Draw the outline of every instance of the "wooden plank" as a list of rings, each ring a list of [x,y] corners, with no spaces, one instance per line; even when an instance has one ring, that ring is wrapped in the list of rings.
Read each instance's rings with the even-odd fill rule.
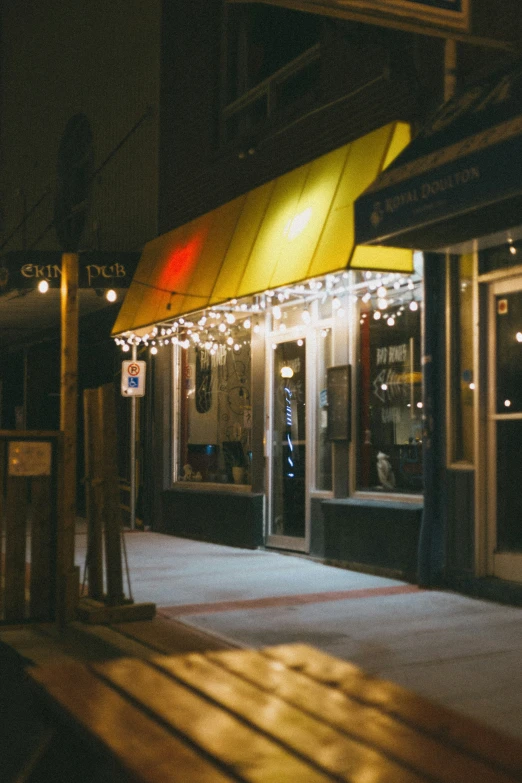
[[[74,656],[65,651],[63,642],[59,642],[42,634],[38,625],[26,623],[22,626],[0,626],[0,649],[4,644],[13,650],[21,656],[21,666],[30,662],[39,666],[44,666],[62,661],[74,661]]]
[[[264,654],[328,686],[338,689],[349,697],[384,711],[419,730],[436,737],[443,737],[445,742],[470,754],[487,761],[522,779],[522,744],[515,739],[500,733],[450,709],[411,692],[393,683],[368,674],[352,664],[329,655],[306,644],[295,644],[270,647],[263,650]]]
[[[373,783],[419,783],[427,778],[415,773],[370,747],[347,736],[335,728],[286,702],[277,695],[256,686],[236,676],[200,655],[156,659],[154,664],[223,707],[281,743],[316,766],[342,780],[362,783],[370,778]]]
[[[84,449],[85,471],[85,487],[88,546],[87,553],[88,592],[89,597],[100,602],[103,598],[103,471],[101,465],[102,434],[96,429],[96,404],[97,394],[95,389],[85,389],[83,396],[84,418]]]
[[[27,497],[27,481],[26,477],[10,476],[7,479],[6,506],[5,566],[5,582],[4,617],[7,622],[17,622],[25,618],[26,537]]]
[[[322,782],[332,779],[301,759],[287,751],[283,747],[197,694],[179,684],[143,661],[128,659],[99,664],[93,667],[103,677],[137,701],[148,713],[152,713],[163,723],[168,725],[185,737],[205,754],[217,760],[242,780],[252,783],[272,781],[279,783],[305,781],[309,783]]]
[[[61,709],[57,714],[71,728],[77,732],[79,726],[96,751],[102,752],[102,748],[107,749],[119,763],[121,770],[132,776],[133,781],[155,783],[221,783],[232,780],[220,768],[201,756],[178,737],[154,722],[80,664],[74,663],[56,667],[34,668],[28,671],[28,675],[37,686],[45,702],[49,704],[51,697]]]
[[[51,620],[54,607],[55,576],[54,571],[54,539],[52,527],[52,505],[50,477],[33,477],[31,481],[32,514],[31,535],[31,554],[29,614],[31,619],[44,620]]]
[[[484,759],[478,759],[450,745],[445,744],[442,737],[436,738],[425,734],[399,720],[394,716],[375,707],[360,703],[332,685],[319,682],[300,671],[287,668],[282,661],[255,651],[243,650],[209,654],[210,658],[257,686],[278,694],[282,699],[366,744],[425,777],[447,783],[461,783],[468,780],[478,783],[506,782],[519,779],[491,765]]]
[[[112,605],[94,601],[91,599],[82,599],[79,603],[77,611],[78,618],[87,623],[100,624],[111,624],[130,621],[143,621],[150,620],[154,617],[156,610],[156,605],[152,603],[137,603],[129,602]]]
[[[157,617],[148,622],[126,622],[113,629],[119,633],[148,646],[157,653],[169,655],[216,650],[233,649],[233,645],[197,629],[173,620],[166,620]]]

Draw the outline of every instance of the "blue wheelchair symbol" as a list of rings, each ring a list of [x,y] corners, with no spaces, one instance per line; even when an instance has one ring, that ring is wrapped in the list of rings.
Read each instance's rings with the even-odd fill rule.
[[[131,388],[139,388],[139,378],[137,377],[129,377],[128,380],[128,387]]]

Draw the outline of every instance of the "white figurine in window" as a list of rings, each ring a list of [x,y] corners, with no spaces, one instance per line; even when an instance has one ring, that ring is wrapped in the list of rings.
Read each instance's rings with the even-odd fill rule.
[[[181,479],[185,481],[189,481],[193,480],[194,472],[191,465],[187,463],[183,467],[183,473]]]
[[[377,470],[379,479],[384,489],[395,489],[395,476],[390,462],[389,461],[389,456],[381,451],[379,451],[377,455]]]

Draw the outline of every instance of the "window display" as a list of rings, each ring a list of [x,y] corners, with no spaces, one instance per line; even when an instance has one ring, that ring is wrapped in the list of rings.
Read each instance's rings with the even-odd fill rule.
[[[214,314],[209,326],[213,333],[204,335],[195,342],[188,339],[180,341],[179,374],[180,378],[179,389],[178,481],[196,481],[246,485],[250,483],[251,456],[251,383],[250,326],[248,319],[230,322],[220,314]]]
[[[420,280],[417,276],[401,280],[396,277],[387,284],[383,279],[371,281],[359,300],[358,378],[358,439],[357,490],[400,493],[420,493],[422,489],[422,405]]]

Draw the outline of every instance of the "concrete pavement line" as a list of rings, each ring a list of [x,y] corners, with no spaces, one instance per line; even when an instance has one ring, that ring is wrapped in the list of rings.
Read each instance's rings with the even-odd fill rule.
[[[172,618],[187,615],[220,613],[224,612],[289,606],[373,597],[422,592],[425,591],[415,585],[400,585],[394,586],[335,591],[315,593],[268,597],[242,600],[180,605],[161,607],[162,614]]]

